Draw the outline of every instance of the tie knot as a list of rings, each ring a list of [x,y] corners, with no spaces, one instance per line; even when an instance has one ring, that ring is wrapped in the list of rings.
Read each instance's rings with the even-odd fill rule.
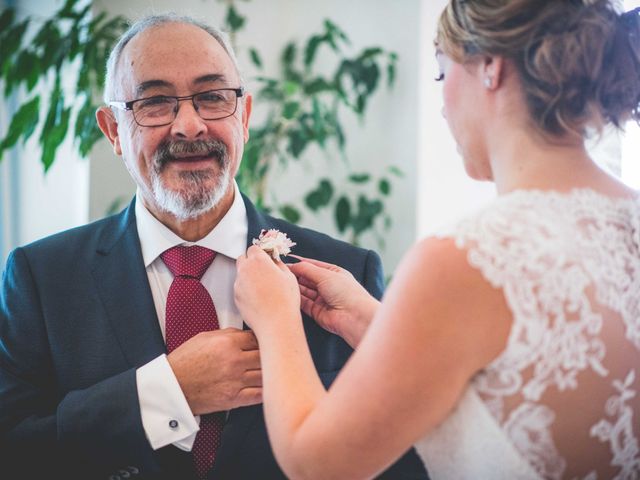
[[[195,278],[199,280],[215,258],[216,252],[207,248],[195,245],[196,246],[179,246],[173,247],[167,250],[160,255],[163,261],[175,277],[182,276]]]

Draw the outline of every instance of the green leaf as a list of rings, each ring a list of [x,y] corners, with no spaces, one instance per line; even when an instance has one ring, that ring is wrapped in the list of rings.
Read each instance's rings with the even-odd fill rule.
[[[41,70],[46,70],[57,63],[57,60],[64,57],[67,52],[64,49],[64,45],[62,41],[62,37],[60,31],[52,24],[48,30],[42,32],[45,36],[43,53],[41,59]]]
[[[324,119],[322,113],[322,108],[317,98],[313,96],[312,104],[313,132],[314,138],[321,147],[325,149],[326,132]]]
[[[288,221],[292,223],[296,224],[300,221],[301,217],[300,213],[297,209],[290,205],[283,205],[279,210],[282,216]]]
[[[55,159],[55,155],[58,148],[65,138],[68,128],[71,108],[64,108],[64,98],[60,84],[61,82],[60,77],[56,77],[56,83],[50,98],[50,103],[49,108],[42,130],[40,137],[40,143],[42,147],[42,155],[41,159],[46,173],[53,163]]]
[[[364,174],[353,174],[349,176],[349,181],[354,183],[358,183],[360,184],[365,183],[369,181],[371,177],[371,175],[367,173],[362,173]]]
[[[316,189],[308,193],[305,198],[305,203],[312,211],[317,212],[319,209],[328,205],[334,193],[334,188],[331,182],[327,179],[322,179]]]
[[[305,84],[304,89],[304,93],[310,96],[322,92],[334,90],[335,86],[327,81],[325,78],[318,77]]]
[[[257,67],[261,69],[263,65],[261,58],[258,51],[254,48],[250,48],[249,53],[253,64]]]
[[[387,79],[388,77],[387,83],[388,87],[392,87],[395,83],[396,75],[396,66],[398,55],[395,53],[390,53],[389,56],[389,62],[387,66]]]
[[[364,195],[360,195],[358,201],[358,211],[352,222],[353,229],[356,236],[371,228],[375,219],[383,210],[383,203],[379,200],[369,201]]]
[[[62,9],[59,11],[57,15],[64,18],[69,18],[74,16],[74,9],[76,5],[78,0],[67,0],[64,5]]]
[[[15,16],[15,10],[12,8],[5,8],[0,15],[0,32],[4,32],[9,25],[13,23]]]
[[[326,30],[331,44],[335,51],[338,51],[337,43],[335,41],[336,38],[348,45],[350,42],[348,37],[344,31],[334,23],[327,19],[325,19],[324,24]]]
[[[383,52],[382,48],[378,47],[373,47],[365,49],[360,55],[359,58],[361,61],[365,60],[370,59],[379,55]]]
[[[289,131],[288,136],[289,143],[287,149],[292,156],[298,159],[306,147],[309,141],[309,137],[300,129],[293,129]]]
[[[291,81],[286,81],[283,87],[283,91],[286,96],[292,96],[296,94],[300,90],[300,86],[298,83]]]
[[[39,117],[40,100],[40,96],[36,96],[22,105],[12,118],[7,135],[0,143],[0,156],[5,149],[13,147],[22,136],[23,144],[33,133],[37,125]]]
[[[340,123],[339,123],[336,118],[336,121],[334,125],[335,129],[335,133],[340,151],[345,152],[346,141],[346,137],[345,136],[344,131]]]
[[[64,140],[69,124],[71,108],[66,108],[61,111],[53,128],[44,138],[42,144],[42,155],[41,162],[43,163],[45,174],[53,164],[57,150]]]
[[[241,163],[241,167],[245,167],[248,171],[255,171],[258,165],[258,162],[261,156],[262,147],[260,143],[256,141],[253,135],[250,135],[250,139],[245,148],[243,156],[243,159]]]
[[[404,176],[404,172],[398,167],[394,165],[393,165],[388,168],[389,172],[393,174],[398,177],[403,178]]]
[[[322,43],[326,41],[326,36],[314,35],[309,40],[307,43],[304,54],[304,65],[308,70],[315,58],[316,53],[318,48]]]
[[[282,115],[284,118],[289,120],[294,118],[300,109],[300,103],[296,101],[289,101],[284,104]]]
[[[14,57],[20,50],[20,48],[24,34],[28,25],[28,19],[18,24],[12,26],[6,34],[2,36],[2,40],[0,43],[0,65],[3,72],[12,66],[11,62]],[[5,91],[5,96],[8,96],[12,88],[11,83],[15,83],[12,74],[3,75],[6,82]]]
[[[76,119],[74,135],[77,140],[79,140],[79,152],[82,157],[86,157],[91,150],[94,144],[100,139],[102,135],[95,121],[95,113],[97,106],[93,105],[90,98],[87,97],[84,104],[78,112]]]
[[[286,45],[283,51],[282,58],[282,63],[285,68],[290,68],[294,61],[297,53],[297,48],[295,43],[291,42]]]
[[[345,196],[341,196],[336,204],[335,211],[335,218],[336,224],[340,233],[344,233],[351,220],[351,208],[350,201]]]
[[[226,19],[226,23],[231,31],[231,32],[235,32],[241,29],[245,25],[246,18],[239,14],[232,4],[228,9]]]
[[[379,181],[378,186],[379,191],[384,195],[387,196],[390,194],[391,189],[391,185],[389,181],[385,178],[384,178]]]

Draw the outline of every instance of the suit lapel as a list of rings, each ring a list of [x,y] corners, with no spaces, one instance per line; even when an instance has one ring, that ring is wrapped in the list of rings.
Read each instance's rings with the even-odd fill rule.
[[[141,366],[166,351],[159,325],[147,276],[143,261],[134,213],[135,197],[129,207],[111,222],[106,223],[99,241],[92,269],[104,307],[126,359],[132,367]]]

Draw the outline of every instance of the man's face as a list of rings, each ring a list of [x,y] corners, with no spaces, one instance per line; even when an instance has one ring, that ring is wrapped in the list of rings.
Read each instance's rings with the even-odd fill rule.
[[[157,127],[144,127],[136,124],[132,112],[117,112],[117,135],[113,143],[117,154],[121,154],[130,173],[141,191],[144,203],[153,212],[168,212],[180,220],[195,218],[217,206],[223,200],[233,196],[233,185],[231,180],[237,172],[248,135],[248,122],[252,100],[240,97],[238,107],[232,116],[217,120],[203,120],[195,110],[191,100],[181,101],[175,120],[169,125]],[[172,23],[147,29],[132,39],[123,51],[116,73],[116,99],[126,101],[158,95],[183,96],[218,88],[240,88],[240,78],[230,58],[221,45],[208,33],[193,25]]]

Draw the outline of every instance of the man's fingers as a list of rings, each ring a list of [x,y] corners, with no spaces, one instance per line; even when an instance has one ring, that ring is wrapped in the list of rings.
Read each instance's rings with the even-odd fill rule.
[[[242,377],[242,381],[245,386],[244,388],[251,387],[262,387],[262,370],[258,369],[253,370],[249,370],[245,371]]]
[[[246,406],[258,404],[262,402],[262,387],[246,387],[241,390],[238,394],[237,399],[237,405],[234,407]]]
[[[246,351],[258,350],[258,342],[253,331],[249,330],[242,330],[237,333],[239,341],[239,348]]]
[[[260,354],[259,350],[252,350],[248,351],[242,352],[242,365],[246,370],[250,370],[259,369],[261,364],[260,363]]]

